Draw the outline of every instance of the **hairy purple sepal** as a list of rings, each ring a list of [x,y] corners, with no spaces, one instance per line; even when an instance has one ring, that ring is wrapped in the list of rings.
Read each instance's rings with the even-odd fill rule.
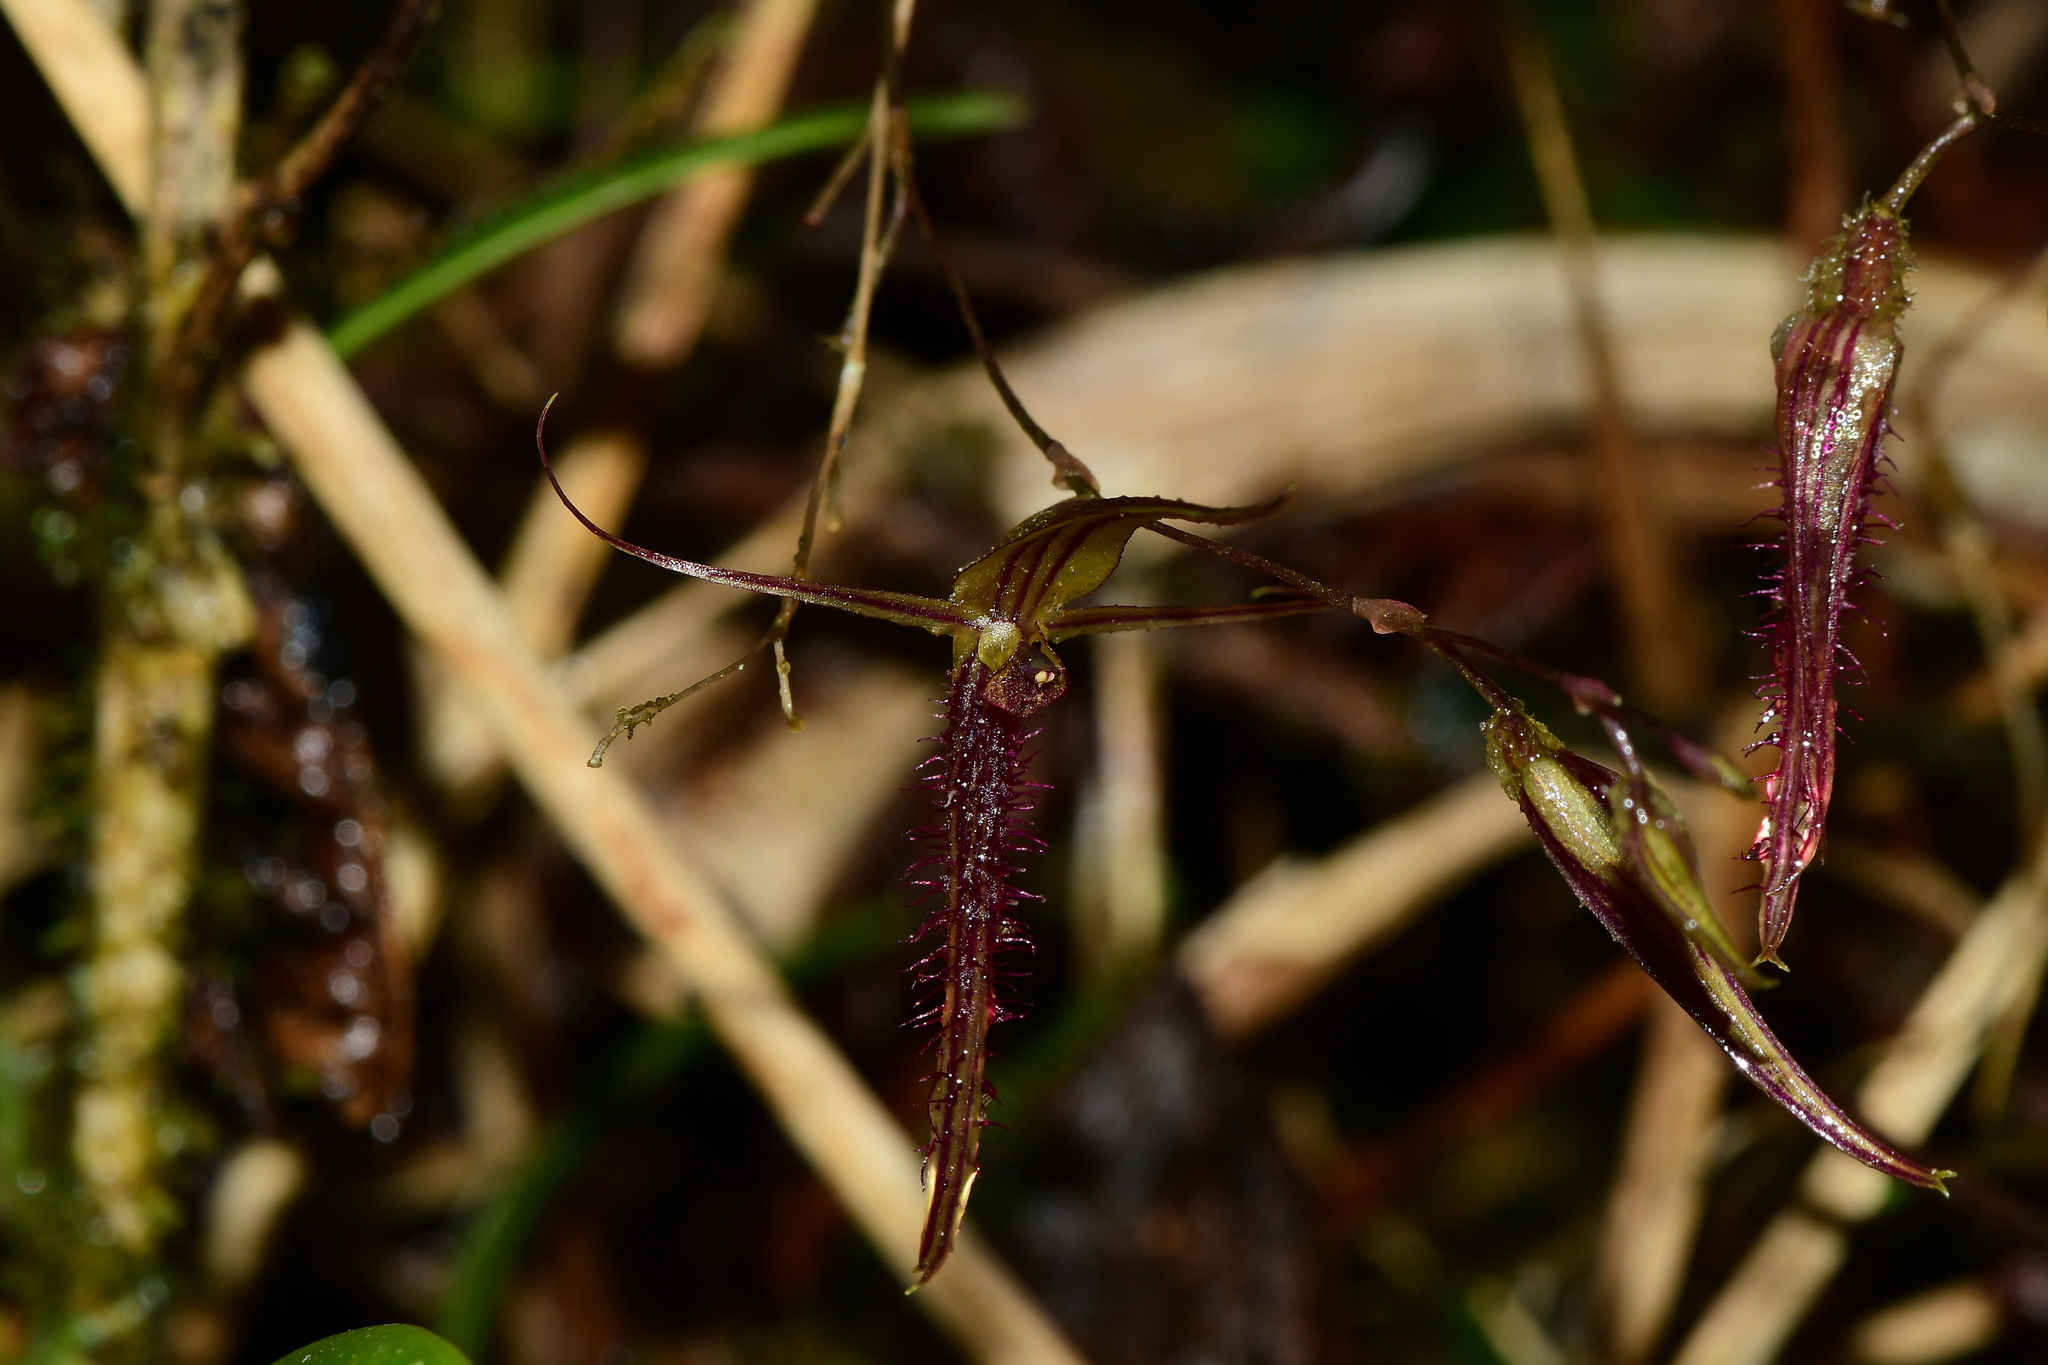
[[[1751,853],[1764,863],[1759,960],[1783,965],[1777,954],[1793,917],[1799,878],[1820,847],[1834,779],[1837,729],[1836,677],[1842,668],[1840,617],[1861,577],[1855,561],[1877,472],[1900,352],[1895,325],[1908,303],[1903,282],[1910,262],[1905,223],[1883,205],[1866,205],[1810,271],[1808,307],[1784,321],[1774,339],[1778,393],[1776,426],[1781,462],[1783,557],[1766,631],[1772,650],[1772,674],[1759,694],[1770,704],[1762,721],[1781,757],[1777,771],[1764,780],[1768,808]]]
[[[1576,896],[1653,980],[1691,1015],[1756,1086],[1827,1142],[1867,1165],[1913,1185],[1940,1190],[1948,1173],[1914,1163],[1856,1123],[1823,1092],[1771,1032],[1744,986],[1750,974],[1730,943],[1699,880],[1695,853],[1674,809],[1645,777],[1625,777],[1568,751],[1541,723],[1518,710],[1498,710],[1486,727],[1489,761],[1509,795],[1517,801],[1538,841]]]
[[[936,1025],[936,1064],[927,1106],[931,1137],[924,1150],[926,1209],[913,1288],[928,1282],[952,1251],[978,1170],[978,1148],[985,1117],[989,1028],[1005,1014],[995,992],[1003,953],[1030,951],[1027,929],[1012,913],[1023,894],[1012,885],[1020,856],[1037,845],[1018,820],[1030,808],[1021,755],[1031,716],[1066,693],[1068,676],[1052,645],[1063,635],[1296,613],[1297,603],[1254,604],[1245,612],[1104,607],[1069,613],[1069,603],[1098,589],[1115,569],[1131,534],[1158,518],[1227,524],[1262,516],[1268,508],[1219,509],[1157,499],[1096,497],[1063,502],[1032,516],[957,576],[946,606],[972,624],[957,632],[940,757],[930,778],[941,822],[923,833],[929,853],[918,865],[936,901],[918,936],[935,945],[916,968],[918,981],[936,992],[916,1021]]]
[[[978,1169],[978,1144],[986,1119],[988,1030],[1004,1014],[996,992],[1001,956],[1007,951],[1030,951],[1026,928],[1012,913],[1022,896],[1012,884],[1020,855],[1036,846],[1019,819],[1030,808],[1021,752],[1030,715],[1065,693],[1065,674],[1015,653],[992,669],[985,650],[967,654],[954,668],[946,705],[943,758],[930,779],[940,823],[924,834],[931,851],[926,865],[944,872],[927,883],[938,894],[918,936],[936,944],[917,969],[917,981],[936,993],[917,1021],[936,1025],[936,1064],[927,1106],[931,1137],[924,1151],[925,1217],[914,1284],[926,1284],[951,1253]]]

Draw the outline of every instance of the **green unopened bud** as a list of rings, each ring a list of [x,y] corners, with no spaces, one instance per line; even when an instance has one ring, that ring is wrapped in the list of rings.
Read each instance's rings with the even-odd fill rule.
[[[1566,748],[1541,722],[1519,711],[1499,711],[1484,725],[1489,763],[1511,797],[1525,800],[1570,856],[1588,870],[1601,875],[1622,864],[1622,850],[1615,837],[1613,821],[1601,796],[1557,758]]]
[[[1543,756],[1528,761],[1522,774],[1522,788],[1549,829],[1570,852],[1588,867],[1596,871],[1620,865],[1622,857],[1608,814],[1598,795],[1554,758]]]

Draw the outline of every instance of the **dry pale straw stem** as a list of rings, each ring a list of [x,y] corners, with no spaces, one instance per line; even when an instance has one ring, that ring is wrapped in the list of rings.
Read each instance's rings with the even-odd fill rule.
[[[703,326],[722,273],[726,244],[745,204],[753,178],[750,171],[726,169],[672,192],[657,208],[638,245],[615,328],[615,347],[628,363],[647,369],[667,368],[689,352]],[[749,0],[742,8],[724,61],[712,79],[692,129],[705,137],[744,132],[766,125],[780,109],[815,11],[815,0]]]
[[[294,459],[308,486],[409,626],[477,696],[522,782],[568,843],[639,930],[664,948],[696,993],[713,1027],[775,1111],[784,1128],[898,1272],[907,1271],[924,1211],[912,1148],[885,1110],[791,997],[701,874],[681,857],[641,798],[585,765],[594,735],[550,686],[507,609],[332,352],[311,329],[296,323],[280,343],[252,357],[245,380],[250,397]],[[969,1237],[949,1270],[920,1297],[972,1355],[984,1360],[1071,1360],[1073,1355],[1050,1322],[976,1240]]]
[[[136,216],[146,212],[150,195],[150,147],[152,118],[148,94],[120,37],[82,0],[0,0],[0,7],[79,132],[123,204]],[[77,112],[90,109],[90,117],[80,119]]]
[[[544,659],[555,659],[569,646],[578,616],[604,567],[606,549],[571,524],[565,528],[550,489],[546,503],[531,501],[500,569],[499,584],[529,646]],[[452,794],[458,807],[475,807],[502,773],[502,753],[467,696],[452,687],[432,656],[421,655],[416,671],[425,719],[419,741],[427,770]],[[645,448],[634,435],[601,430],[573,444],[560,460],[560,475],[573,493],[611,518],[622,518],[637,488],[645,463]]]
[[[1186,938],[1177,957],[1213,1028],[1225,1039],[1246,1040],[1270,1028],[1316,995],[1352,963],[1392,937],[1422,911],[1487,866],[1533,845],[1517,809],[1500,799],[1499,782],[1485,774],[1456,785],[1414,809],[1365,833],[1326,858],[1307,866],[1287,859],[1267,869]]]
[[[793,999],[699,874],[668,845],[654,816],[636,795],[585,767],[592,733],[550,687],[506,606],[330,347],[309,326],[294,322],[277,342],[252,356],[243,381],[252,402],[296,460],[303,478],[416,636],[439,650],[454,674],[475,689],[521,779],[569,843],[640,931],[664,948],[696,991],[714,1028],[762,1092],[792,1140],[830,1184],[897,1274],[907,1273],[924,1213],[913,1149],[886,1111]],[[1043,1312],[969,1231],[947,1271],[918,1298],[972,1357],[993,1362],[1066,1362],[1078,1359]],[[95,105],[87,100],[66,110],[80,125],[91,126]]]
[[[1697,702],[1702,669],[1661,506],[1646,481],[1643,453],[1632,436],[1624,409],[1615,340],[1601,297],[1595,250],[1594,223],[1551,64],[1539,37],[1527,24],[1509,20],[1507,53],[1535,167],[1570,295],[1573,319],[1591,383],[1590,440],[1601,497],[1601,515],[1611,583],[1619,601],[1633,679],[1653,707],[1676,711]]]
[[[2037,978],[2048,947],[2048,866],[2039,859],[2004,886],[1961,939],[1859,1092],[1860,1107],[1874,1130],[1899,1143],[1922,1142],[1968,1076],[1994,1023]],[[1807,1168],[1796,1205],[1777,1215],[1694,1328],[1675,1365],[1763,1365],[1774,1358],[1847,1256],[1849,1231],[1878,1212],[1887,1192],[1883,1178],[1834,1152],[1821,1152]]]

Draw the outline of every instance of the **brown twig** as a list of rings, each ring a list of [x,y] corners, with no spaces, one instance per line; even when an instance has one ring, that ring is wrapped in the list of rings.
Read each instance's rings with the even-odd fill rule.
[[[1610,580],[1618,600],[1632,679],[1652,707],[1678,713],[1689,709],[1700,700],[1703,673],[1690,605],[1682,588],[1662,507],[1645,481],[1644,462],[1625,415],[1615,344],[1601,299],[1597,276],[1595,227],[1551,64],[1539,38],[1524,16],[1510,14],[1506,24],[1509,63],[1538,178],[1570,294],[1573,315],[1592,390],[1590,440],[1602,499],[1602,519]]]
[[[1976,68],[1966,49],[1962,32],[1949,0],[1937,0],[1937,10],[1945,44],[1958,78],[1959,88],[1953,107],[1958,116],[1974,112],[1989,118],[1996,115],[1996,96]]]
[[[207,346],[216,342],[240,278],[267,236],[278,230],[358,128],[382,94],[405,68],[440,0],[398,0],[384,34],[319,121],[265,178],[241,185],[232,212],[222,224],[204,276],[159,377],[159,390],[168,420],[182,421],[196,403],[209,362]]]
[[[945,249],[916,183],[907,128],[899,109],[896,115],[898,131],[894,144],[898,178],[910,211],[947,284],[982,367],[1010,415],[1054,468],[1054,484],[1082,496],[1099,496],[1100,488],[1090,469],[1038,424],[1011,386],[986,337],[965,284]]]
[[[1839,0],[1779,0],[1786,101],[1786,131],[1789,165],[1785,223],[1795,251],[1803,261],[1818,256],[1827,241],[1841,231],[1841,219],[1848,197],[1847,147],[1842,127],[1838,30]]]
[[[1604,1053],[1629,1031],[1657,991],[1632,961],[1616,962],[1577,993],[1534,1037],[1488,1062],[1415,1112],[1389,1137],[1351,1143],[1334,1161],[1319,1196],[1324,1223],[1332,1232],[1349,1229],[1387,1197],[1402,1178],[1411,1178],[1457,1145],[1504,1124],[1528,1108],[1558,1082]]]

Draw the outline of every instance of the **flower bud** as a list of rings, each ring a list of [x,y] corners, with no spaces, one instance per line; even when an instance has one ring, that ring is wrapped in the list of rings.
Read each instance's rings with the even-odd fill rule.
[[[1539,843],[1577,897],[1653,980],[1698,1022],[1754,1084],[1820,1137],[1863,1163],[1909,1183],[1942,1190],[1946,1174],[1912,1162],[1857,1124],[1823,1092],[1771,1032],[1744,986],[1752,976],[1728,938],[1701,881],[1696,856],[1676,809],[1644,774],[1620,775],[1574,753],[1518,705],[1498,710],[1484,726],[1489,762],[1509,795],[1516,799]]]

